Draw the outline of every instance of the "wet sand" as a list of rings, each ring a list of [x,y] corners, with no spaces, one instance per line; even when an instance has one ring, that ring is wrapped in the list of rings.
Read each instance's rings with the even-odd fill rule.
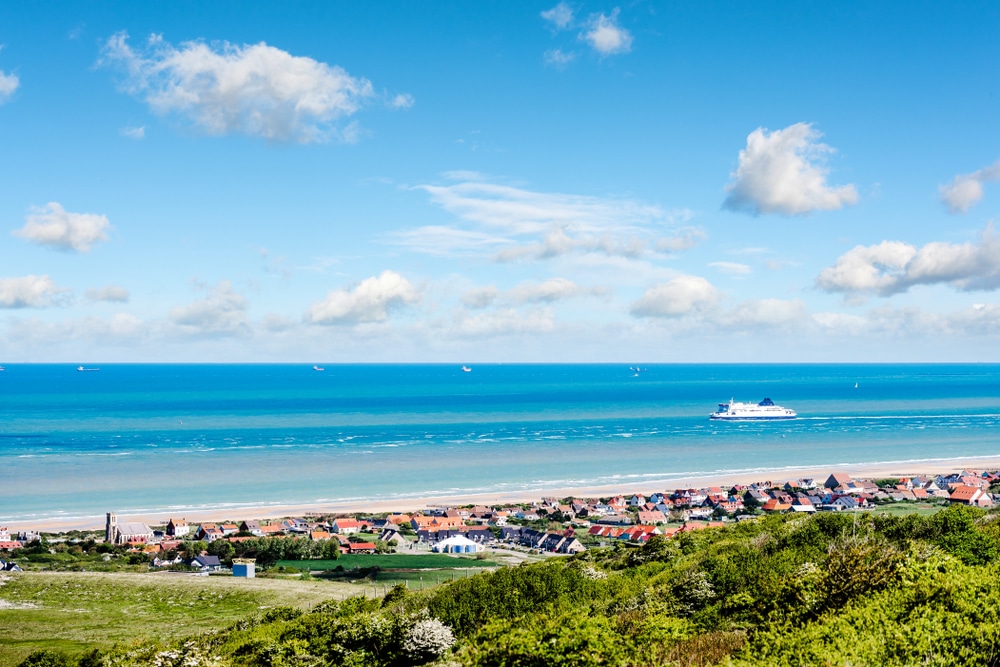
[[[592,487],[534,489],[501,494],[494,493],[432,496],[377,501],[362,499],[331,504],[271,505],[259,507],[207,509],[184,514],[161,512],[136,515],[119,515],[119,521],[141,521],[153,526],[163,525],[171,518],[184,518],[189,523],[232,521],[324,515],[330,514],[407,512],[442,507],[481,504],[490,506],[537,501],[543,497],[564,497],[591,498],[669,491],[679,488],[721,487],[764,481],[780,484],[792,479],[814,478],[821,484],[831,472],[846,473],[856,478],[876,479],[894,477],[942,474],[964,470],[1000,470],[1000,456],[991,456],[861,464],[855,464],[746,471],[738,473],[693,477],[664,477],[658,480],[647,480],[636,486],[611,485]],[[36,521],[9,522],[0,517],[0,524],[13,530],[30,529],[46,532],[62,532],[72,530],[104,530],[105,516],[56,518]]]

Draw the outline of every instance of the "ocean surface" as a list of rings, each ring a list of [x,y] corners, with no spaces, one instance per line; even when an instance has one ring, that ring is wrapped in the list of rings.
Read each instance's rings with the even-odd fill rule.
[[[622,490],[653,491],[644,482],[669,477],[813,466],[1000,455],[1000,365],[650,365],[637,374],[626,365],[499,365],[476,365],[467,373],[458,365],[328,365],[320,372],[307,365],[101,365],[99,370],[81,373],[72,365],[8,365],[0,375],[0,522],[95,516],[114,509],[121,514],[225,508],[269,505],[327,503],[619,484]],[[711,423],[707,415],[728,399],[759,401],[765,396],[800,413],[796,421]]]

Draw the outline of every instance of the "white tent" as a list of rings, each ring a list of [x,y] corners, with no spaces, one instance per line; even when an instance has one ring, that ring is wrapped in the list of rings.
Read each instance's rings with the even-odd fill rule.
[[[481,550],[482,546],[467,538],[460,535],[457,535],[441,541],[433,545],[432,550],[439,553],[475,553]]]

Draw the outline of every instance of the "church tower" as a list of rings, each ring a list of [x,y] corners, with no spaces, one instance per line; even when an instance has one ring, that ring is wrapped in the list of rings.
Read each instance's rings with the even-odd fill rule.
[[[117,533],[118,529],[117,524],[117,517],[115,513],[111,512],[107,513],[106,526],[106,534],[105,541],[109,543],[114,543],[117,538]]]

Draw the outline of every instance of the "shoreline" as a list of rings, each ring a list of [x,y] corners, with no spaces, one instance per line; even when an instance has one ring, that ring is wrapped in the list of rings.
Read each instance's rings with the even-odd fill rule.
[[[335,502],[261,505],[256,506],[207,508],[193,511],[154,511],[131,514],[120,514],[119,518],[160,526],[172,518],[184,518],[190,523],[270,519],[284,517],[338,514],[407,512],[444,506],[516,504],[535,501],[545,497],[600,497],[713,486],[729,486],[767,480],[777,483],[804,477],[820,478],[834,472],[847,473],[853,477],[871,479],[942,474],[968,469],[1000,469],[1000,455],[968,457],[778,468],[697,475],[677,475],[632,482],[581,487],[549,487],[516,491],[431,495],[410,498],[355,500]],[[105,518],[102,514],[68,517],[53,517],[35,520],[9,520],[0,518],[0,524],[12,530],[35,530],[40,532],[55,533],[77,530],[103,530]]]

